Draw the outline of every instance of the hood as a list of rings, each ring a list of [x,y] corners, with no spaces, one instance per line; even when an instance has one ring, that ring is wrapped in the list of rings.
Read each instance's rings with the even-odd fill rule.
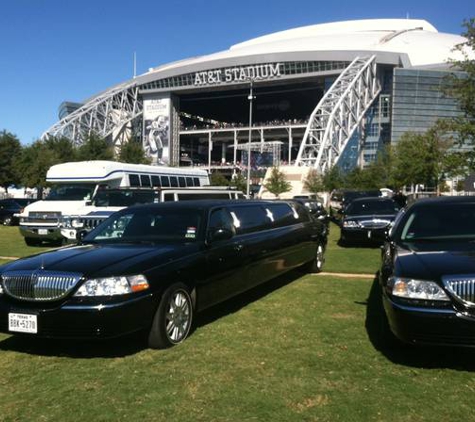
[[[445,245],[437,244],[441,248],[437,251],[433,244],[429,245],[423,245],[419,244],[410,245],[406,248],[398,247],[397,259],[395,263],[395,269],[396,275],[403,277],[408,277],[426,280],[441,280],[442,276],[455,275],[475,275],[475,251],[472,245],[467,244],[469,243]]]
[[[0,274],[5,271],[24,270],[34,270],[41,269],[55,271],[75,272],[80,273],[87,277],[101,277],[131,273],[136,271],[140,273],[145,269],[155,267],[174,260],[190,252],[198,247],[195,243],[185,245],[184,244],[148,244],[144,245],[130,244],[98,245],[87,245],[68,247],[36,255],[18,260],[0,267]],[[146,264],[147,260],[151,263]]]
[[[23,210],[22,215],[27,217],[30,213],[41,212],[54,213],[60,215],[73,215],[78,214],[80,210],[84,207],[86,202],[85,200],[59,201],[40,200],[26,206]]]

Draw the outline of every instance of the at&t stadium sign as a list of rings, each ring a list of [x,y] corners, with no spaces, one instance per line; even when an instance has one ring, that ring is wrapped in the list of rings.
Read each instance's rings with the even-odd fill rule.
[[[277,78],[281,76],[281,63],[276,63],[274,64],[267,64],[219,69],[197,72],[194,75],[194,85],[197,86],[210,85],[226,83],[246,82],[252,80],[265,80]]]

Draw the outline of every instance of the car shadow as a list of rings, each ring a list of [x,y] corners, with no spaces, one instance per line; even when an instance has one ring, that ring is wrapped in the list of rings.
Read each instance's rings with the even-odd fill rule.
[[[416,346],[405,344],[396,339],[389,330],[381,296],[381,287],[378,280],[378,274],[376,274],[372,284],[366,304],[367,308],[365,326],[369,339],[375,348],[393,363],[412,367],[430,369],[450,369],[468,371],[475,371],[475,361],[473,358],[473,349],[468,348],[426,346]]]
[[[253,288],[249,290],[212,307],[201,312],[197,315],[195,320],[194,329],[207,325],[226,316],[237,312],[248,305],[263,298],[273,292],[291,283],[304,275],[304,271],[297,269],[288,272],[274,279]]]
[[[124,357],[136,354],[147,347],[146,338],[142,332],[130,335],[117,339],[90,341],[86,341],[63,339],[53,339],[35,338],[19,336],[12,336],[0,342],[0,351],[12,351],[20,353],[51,357],[60,357],[81,358],[85,359],[94,358],[113,358]]]
[[[0,351],[11,351],[28,354],[44,356],[79,358],[111,358],[124,357],[136,354],[148,348],[146,333],[137,333],[116,339],[91,341],[67,340],[34,338],[19,335],[9,337],[0,342]],[[196,315],[190,336],[193,337],[193,331],[200,327],[204,326],[235,312],[277,290],[301,277],[303,273],[299,270],[294,270],[210,308]]]

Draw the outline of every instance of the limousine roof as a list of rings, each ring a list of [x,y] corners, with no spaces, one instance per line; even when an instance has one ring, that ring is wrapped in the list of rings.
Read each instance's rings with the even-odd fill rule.
[[[197,199],[199,200],[185,201],[175,201],[156,203],[134,205],[122,211],[128,210],[146,208],[177,208],[188,209],[192,208],[201,209],[207,209],[219,206],[244,205],[255,205],[284,203],[289,204],[296,204],[296,202],[289,200],[266,200],[258,199],[254,200],[244,199]]]

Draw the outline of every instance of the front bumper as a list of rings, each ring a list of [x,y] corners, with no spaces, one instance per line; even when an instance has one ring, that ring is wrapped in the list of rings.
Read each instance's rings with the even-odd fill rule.
[[[429,345],[462,346],[475,347],[475,316],[471,316],[457,311],[451,308],[444,309],[406,306],[394,302],[391,298],[384,294],[383,297],[383,303],[391,331],[399,339],[404,342],[412,344]]]
[[[102,339],[113,338],[150,328],[156,307],[153,293],[120,301],[89,304],[70,301],[52,308],[41,308],[36,302],[34,306],[27,304],[12,304],[0,296],[0,332],[11,334],[37,337],[63,339]],[[9,313],[37,315],[37,334],[27,334],[10,331],[8,325]]]
[[[341,227],[341,240],[345,242],[358,243],[371,243],[375,244],[383,243],[386,235],[387,227],[381,228],[345,228]]]
[[[56,226],[30,226],[20,225],[19,229],[22,236],[26,238],[30,238],[35,239],[49,241],[57,241],[63,239],[60,228]]]

